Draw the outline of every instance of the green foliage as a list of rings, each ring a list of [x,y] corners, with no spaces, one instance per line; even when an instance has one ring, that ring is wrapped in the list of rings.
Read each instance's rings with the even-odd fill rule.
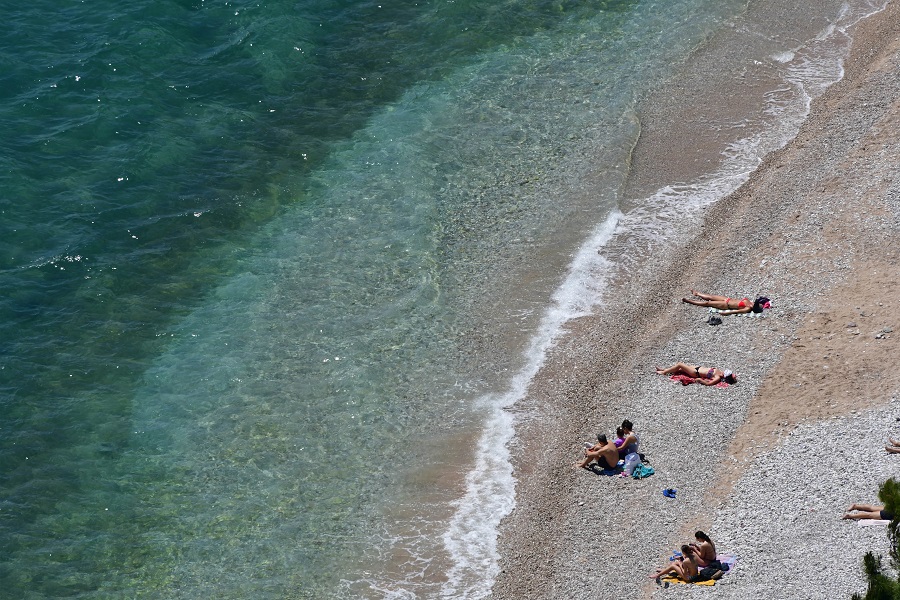
[[[900,535],[898,535],[898,527],[900,527],[900,482],[892,478],[885,481],[880,488],[879,493],[879,497],[885,508],[885,512],[893,516],[888,529],[888,534],[890,542],[890,553],[893,569],[900,572]]]
[[[897,575],[900,571],[900,525],[900,482],[892,478],[884,482],[879,491],[879,498],[883,503],[885,511],[893,516],[888,529],[888,534],[891,544],[890,554],[891,558],[891,568],[893,572],[887,573],[883,567],[881,557],[876,557],[870,552],[864,556],[864,569],[868,583],[868,588],[865,595],[856,594],[852,595],[852,600],[900,600],[900,579]]]
[[[865,596],[854,594],[851,600],[896,600],[900,599],[900,582],[883,572],[881,557],[876,557],[870,552],[864,556],[864,568],[869,586]]]

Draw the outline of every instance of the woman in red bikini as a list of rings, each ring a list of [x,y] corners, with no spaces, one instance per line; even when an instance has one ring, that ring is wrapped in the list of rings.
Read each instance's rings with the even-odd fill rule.
[[[691,289],[692,294],[702,300],[696,300],[688,298],[682,298],[682,302],[697,306],[714,308],[720,310],[722,315],[739,314],[752,312],[756,313],[760,313],[767,308],[771,308],[771,303],[769,299],[765,297],[758,297],[753,303],[746,297],[739,300],[717,295],[703,294]]]

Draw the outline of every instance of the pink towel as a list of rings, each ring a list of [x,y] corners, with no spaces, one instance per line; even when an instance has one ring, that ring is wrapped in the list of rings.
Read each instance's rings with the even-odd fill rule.
[[[680,374],[670,376],[671,380],[678,382],[685,386],[696,382],[698,379],[690,377]],[[721,381],[713,387],[726,388],[730,385],[722,381]]]

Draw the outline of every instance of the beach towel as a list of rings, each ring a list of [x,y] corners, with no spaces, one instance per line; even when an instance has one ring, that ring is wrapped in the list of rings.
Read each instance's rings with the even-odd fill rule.
[[[717,554],[716,560],[723,564],[728,566],[726,574],[732,573],[736,565],[737,561],[737,557],[733,555],[729,554],[721,554],[723,553]]]
[[[640,463],[635,466],[631,476],[636,479],[640,479],[648,477],[654,474],[655,470],[651,466]]]
[[[686,584],[690,583],[693,585],[708,586],[712,586],[716,584],[716,580],[709,580],[694,582],[687,582],[679,578],[673,574],[668,574],[660,578],[660,582],[667,587],[671,584]]]
[[[696,382],[697,379],[681,374],[669,376],[672,381],[680,382],[684,386],[686,386]],[[723,381],[721,381],[715,385],[710,387],[725,388],[729,387],[729,384]]]
[[[740,317],[759,318],[764,318],[765,316],[764,312],[757,313],[750,312],[746,313],[740,313],[729,315],[728,316]],[[724,309],[707,308],[710,313],[718,314],[724,311]]]
[[[614,476],[619,475],[624,473],[624,461],[620,460],[615,469],[610,469],[606,468],[602,469],[595,463],[588,465],[588,469],[595,473],[599,475],[610,476]]]
[[[716,580],[709,580],[693,582],[687,582],[679,578],[673,574],[667,574],[659,579],[659,584],[665,584],[666,588],[670,583],[683,584],[692,583],[693,585],[712,586],[716,584]],[[724,566],[729,567],[725,571],[725,576],[732,574],[738,559],[733,555],[719,553],[716,558]],[[670,560],[674,560],[676,555],[680,555],[680,552],[676,552]]]
[[[884,526],[890,524],[891,520],[869,519],[861,519],[856,521],[859,527]]]

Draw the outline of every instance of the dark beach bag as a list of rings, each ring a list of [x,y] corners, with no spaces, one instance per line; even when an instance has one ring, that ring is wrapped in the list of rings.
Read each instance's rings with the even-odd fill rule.
[[[705,581],[710,579],[719,571],[728,571],[729,567],[717,560],[715,560],[710,562],[707,566],[700,569],[696,581]]]

